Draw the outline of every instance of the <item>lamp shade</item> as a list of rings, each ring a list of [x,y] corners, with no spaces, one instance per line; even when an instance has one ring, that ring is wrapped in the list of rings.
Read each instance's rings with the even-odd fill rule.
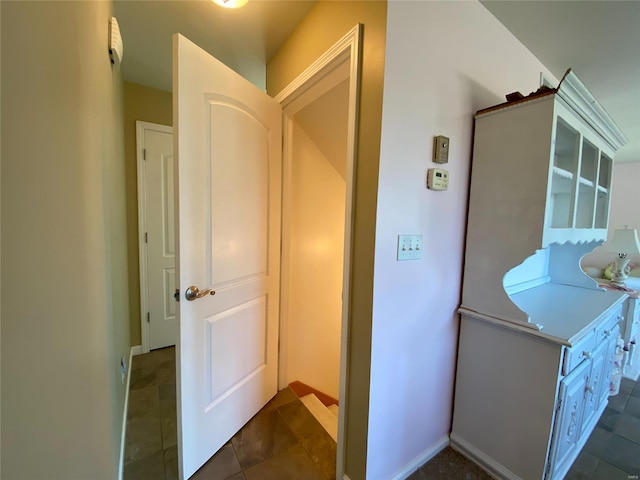
[[[623,229],[615,230],[613,240],[609,247],[609,251],[618,253],[631,254],[640,254],[640,242],[638,238],[638,233],[636,229]]]

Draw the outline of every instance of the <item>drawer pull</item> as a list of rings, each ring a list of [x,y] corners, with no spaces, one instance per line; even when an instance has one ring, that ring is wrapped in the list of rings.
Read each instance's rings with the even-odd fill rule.
[[[605,338],[608,338],[612,333],[612,331],[610,330],[605,330],[603,333]]]
[[[592,357],[592,353],[588,351],[583,351],[583,357],[587,359],[591,359]]]
[[[594,389],[592,386],[586,386],[585,390],[589,393],[594,393],[595,390]]]

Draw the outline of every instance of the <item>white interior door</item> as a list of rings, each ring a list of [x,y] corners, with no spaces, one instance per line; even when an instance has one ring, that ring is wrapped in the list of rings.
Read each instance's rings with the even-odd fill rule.
[[[180,297],[177,355],[179,454],[181,478],[188,478],[239,430],[277,391],[277,369],[281,172],[281,107],[277,102],[182,36],[174,35],[174,119],[178,180],[178,262]],[[217,292],[192,301],[186,301],[185,290],[192,285]]]
[[[173,127],[137,121],[138,163],[139,215],[140,242],[141,306],[143,345],[144,351],[175,345],[177,333],[176,303],[173,297],[175,286],[175,271],[174,172]]]

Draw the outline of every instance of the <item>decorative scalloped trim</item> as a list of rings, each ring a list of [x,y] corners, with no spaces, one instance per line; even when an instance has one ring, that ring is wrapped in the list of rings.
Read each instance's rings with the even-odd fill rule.
[[[549,242],[545,242],[545,237],[543,234],[543,244],[541,248],[546,248],[554,244],[559,245],[564,245],[568,243],[574,245],[579,245],[596,242],[601,242],[600,245],[605,242],[606,238],[596,237],[591,237],[584,239],[575,240],[571,239],[563,240],[557,240]],[[568,228],[565,230],[572,230],[570,231],[579,230],[583,230],[581,229]],[[592,229],[583,229],[588,230],[592,231]]]

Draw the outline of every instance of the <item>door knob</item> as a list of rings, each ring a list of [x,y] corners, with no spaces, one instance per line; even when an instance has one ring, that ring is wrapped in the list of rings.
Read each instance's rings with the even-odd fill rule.
[[[202,291],[201,292],[197,286],[191,286],[186,289],[185,296],[188,301],[192,301],[196,299],[201,298],[208,295],[215,295],[215,291],[211,289],[207,289]]]

